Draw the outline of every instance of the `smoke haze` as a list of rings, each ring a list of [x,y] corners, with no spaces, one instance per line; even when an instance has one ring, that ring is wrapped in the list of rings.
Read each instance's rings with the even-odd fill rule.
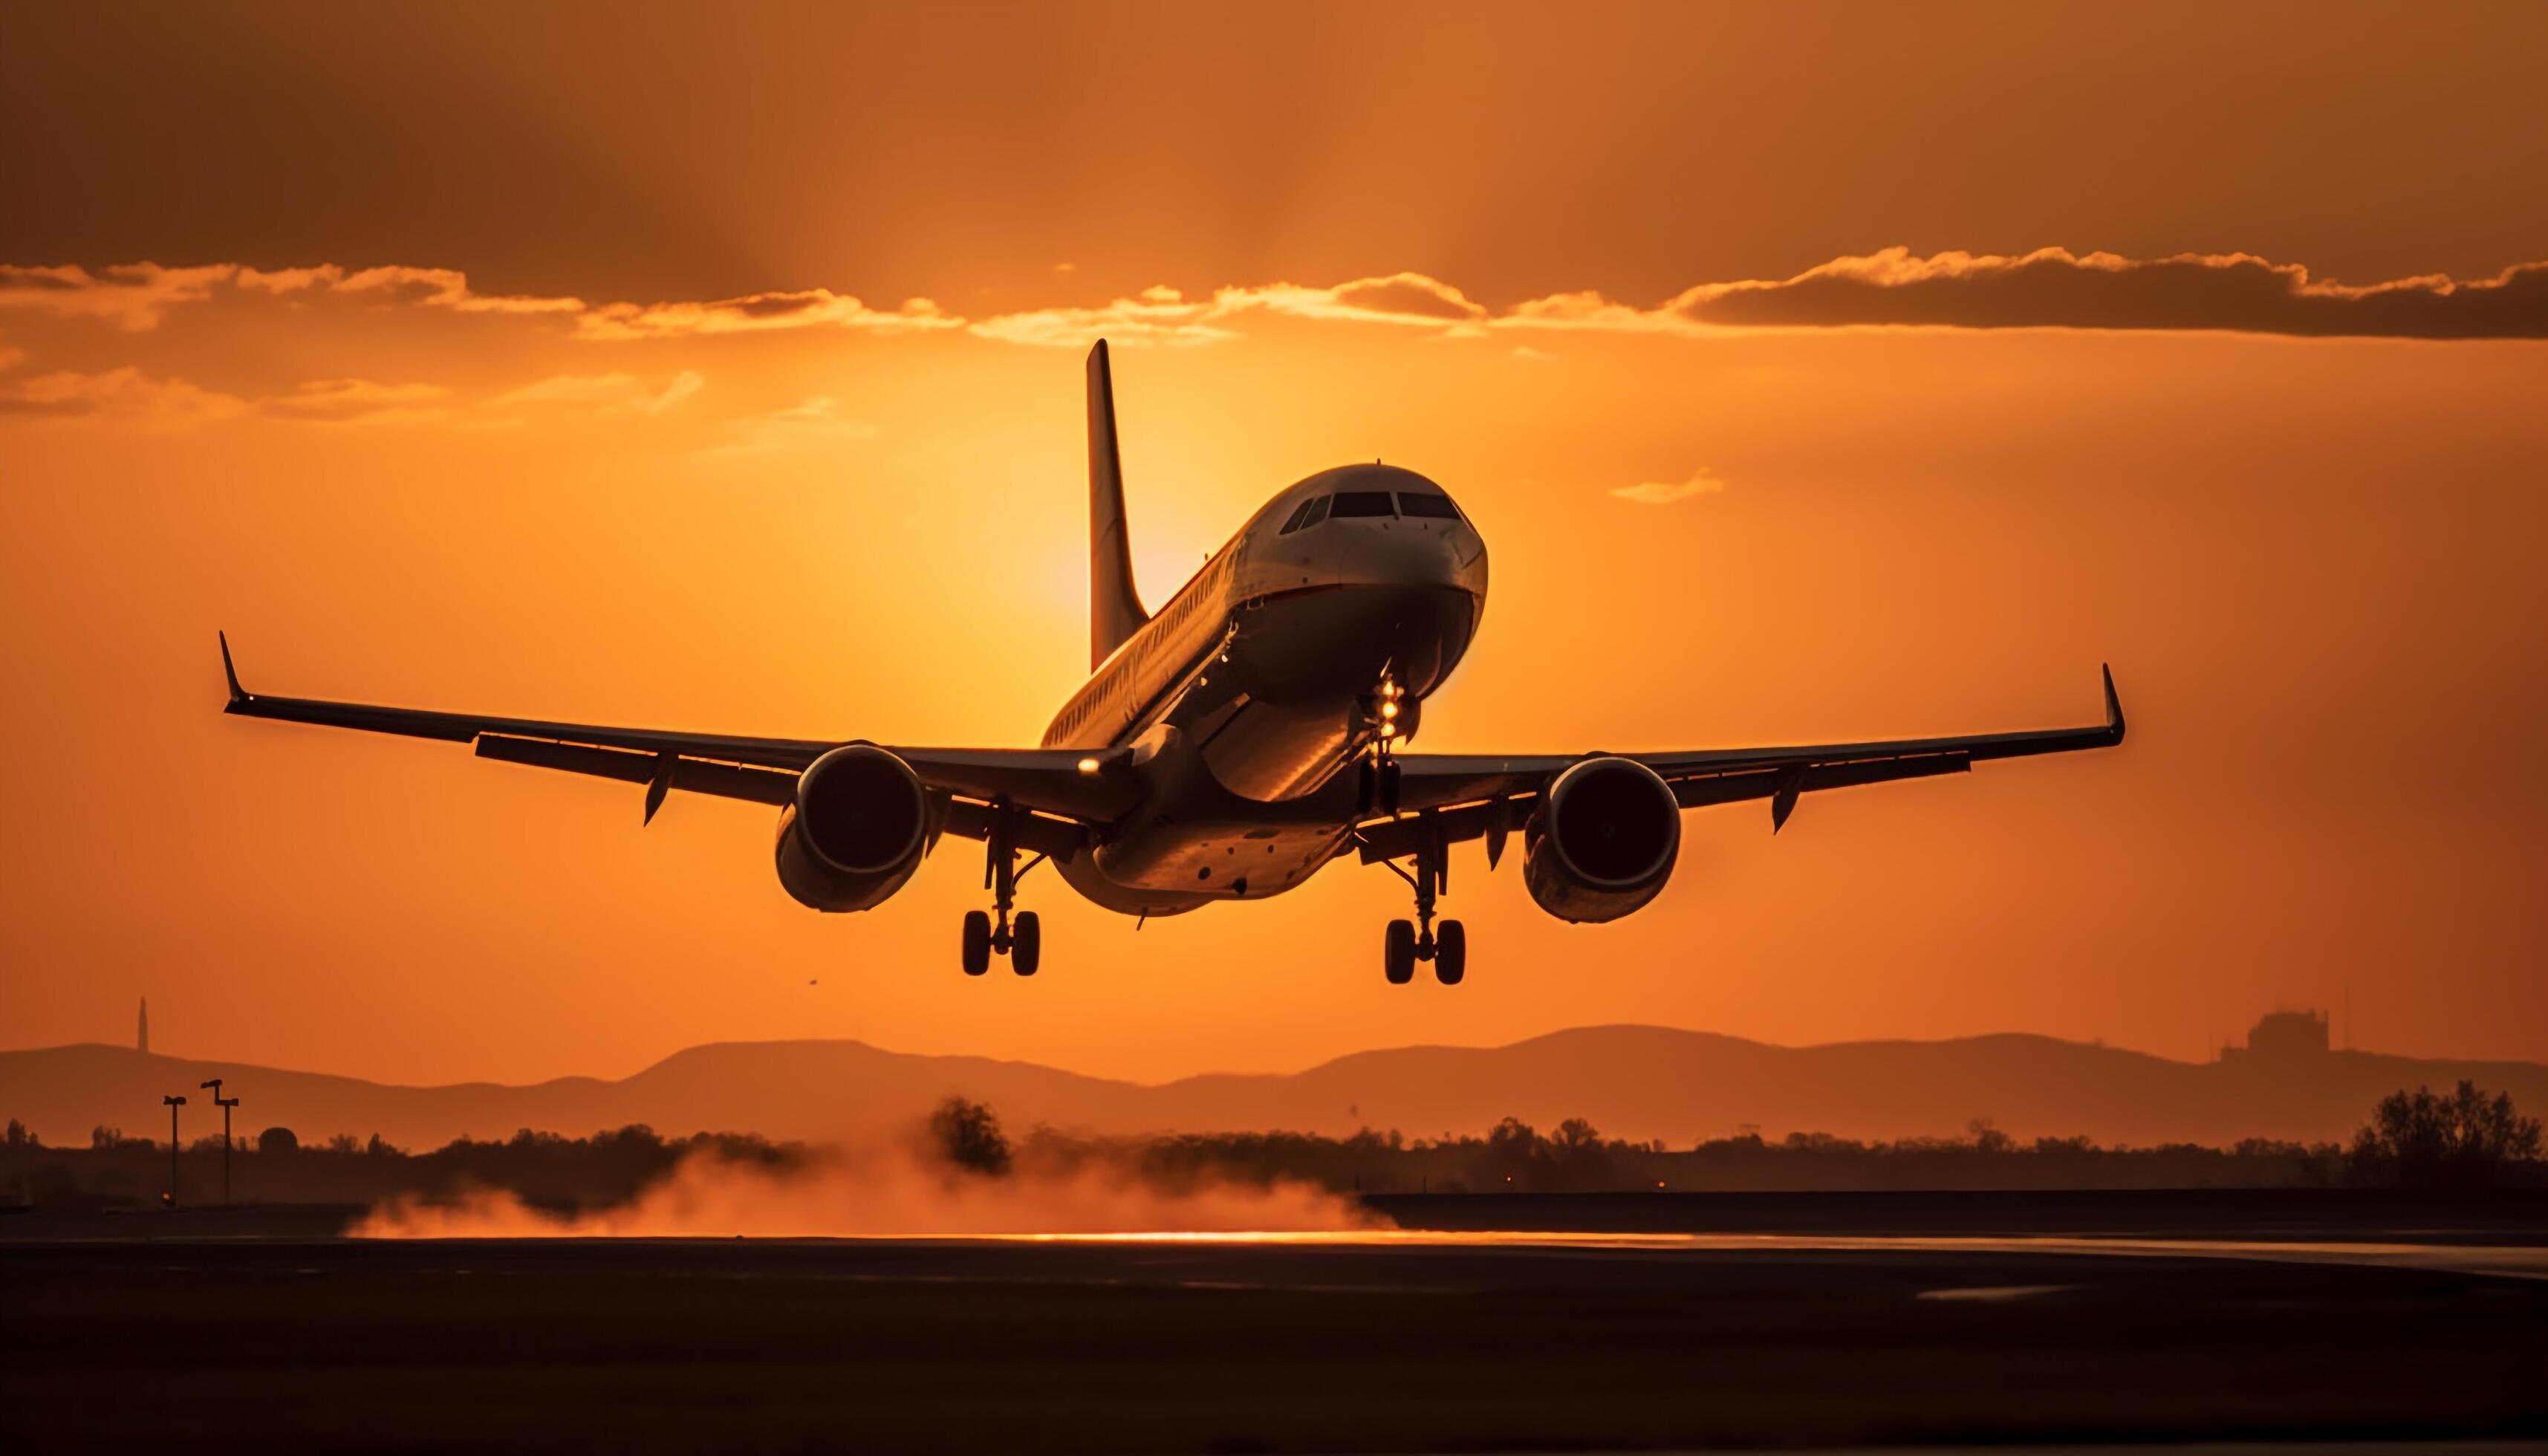
[[[764,1236],[808,1237],[1279,1231],[1337,1231],[1388,1226],[1340,1198],[1302,1183],[1253,1184],[1213,1177],[1190,1180],[1148,1176],[1123,1164],[1083,1162],[1067,1167],[1024,1159],[1006,1176],[967,1171],[918,1147],[889,1146],[864,1149],[826,1148],[793,1168],[731,1160],[707,1149],[691,1153],[666,1178],[623,1206],[562,1214],[537,1209],[510,1192],[480,1190],[448,1203],[395,1197],[377,1206],[350,1233],[367,1238]]]

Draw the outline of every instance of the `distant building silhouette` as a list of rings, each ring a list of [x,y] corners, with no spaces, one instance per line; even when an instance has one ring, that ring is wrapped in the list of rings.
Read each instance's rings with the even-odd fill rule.
[[[2245,1057],[2262,1062],[2284,1062],[2325,1055],[2331,1048],[2327,1016],[2319,1011],[2275,1011],[2265,1015],[2248,1031],[2245,1046],[2224,1046],[2221,1059],[2226,1062]]]
[[[147,1012],[147,996],[140,998],[138,1015],[136,1039],[136,1049],[139,1053],[148,1054],[150,1050],[149,1042],[149,1028]]]

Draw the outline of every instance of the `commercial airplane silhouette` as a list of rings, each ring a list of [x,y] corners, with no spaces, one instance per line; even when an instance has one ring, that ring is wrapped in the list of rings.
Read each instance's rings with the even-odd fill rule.
[[[1684,808],[1768,798],[1774,833],[1806,792],[1966,771],[1976,761],[2120,745],[2126,725],[2109,671],[2103,724],[2091,727],[1817,746],[1498,757],[1407,754],[1425,700],[1458,664],[1481,622],[1489,581],[1485,542],[1441,487],[1415,473],[1375,463],[1324,470],[1278,493],[1155,614],[1144,612],[1132,577],[1107,345],[1100,340],[1087,358],[1092,674],[1033,749],[944,749],[637,730],[265,696],[242,689],[223,637],[228,713],[472,743],[480,757],[642,783],[648,823],[673,788],[778,806],[776,877],[791,897],[820,912],[870,910],[894,893],[947,834],[984,843],[992,909],[964,915],[960,964],[977,976],[1001,954],[1022,976],[1039,969],[1042,934],[1035,911],[1012,912],[1019,880],[1047,862],[1073,889],[1105,908],[1145,917],[1285,892],[1347,852],[1398,872],[1412,888],[1414,916],[1386,926],[1384,973],[1404,985],[1424,960],[1446,986],[1464,979],[1468,946],[1460,920],[1434,921],[1453,844],[1481,839],[1492,869],[1517,828],[1527,888],[1540,907],[1568,922],[1606,922],[1641,908],[1660,892],[1676,864]]]

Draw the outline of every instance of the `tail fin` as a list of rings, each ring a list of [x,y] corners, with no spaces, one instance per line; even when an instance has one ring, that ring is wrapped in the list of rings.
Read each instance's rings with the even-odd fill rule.
[[[1148,620],[1133,580],[1107,343],[1100,339],[1087,358],[1087,390],[1090,503],[1091,666],[1092,671]]]

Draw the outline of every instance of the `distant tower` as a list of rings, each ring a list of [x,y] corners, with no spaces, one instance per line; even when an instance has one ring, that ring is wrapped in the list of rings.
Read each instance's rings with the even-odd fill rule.
[[[136,1050],[143,1054],[149,1054],[149,1028],[146,997],[142,997],[139,1004],[136,1039]]]

